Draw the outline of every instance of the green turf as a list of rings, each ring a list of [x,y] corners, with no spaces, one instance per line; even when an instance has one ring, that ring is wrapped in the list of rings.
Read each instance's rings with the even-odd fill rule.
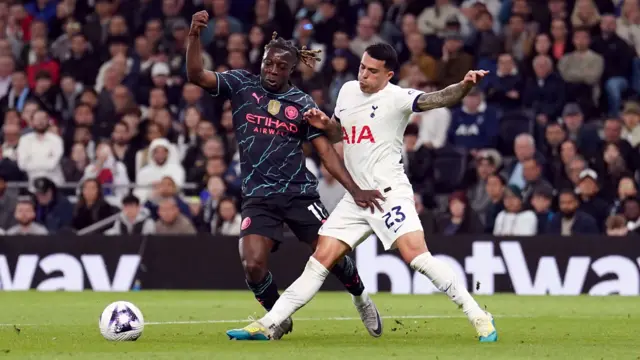
[[[326,320],[335,317],[358,317],[348,295],[341,293],[323,293],[296,315],[300,320],[294,322],[294,332],[278,342],[229,342],[224,333],[225,329],[243,326],[249,322],[223,323],[203,323],[208,320],[239,320],[263,314],[248,292],[162,292],[144,291],[135,293],[64,293],[0,292],[0,358],[56,359],[73,357],[83,359],[319,359],[496,359],[640,359],[640,346],[636,337],[640,330],[640,308],[638,299],[631,297],[519,297],[504,295],[478,298],[480,303],[495,315],[500,337],[498,344],[478,344],[472,328],[460,311],[441,295],[423,296],[395,296],[379,294],[373,297],[385,317],[385,332],[382,338],[374,339],[367,334],[359,320]],[[100,336],[97,324],[100,313],[108,303],[117,300],[128,300],[139,306],[149,324],[138,341],[130,343],[109,343]],[[435,318],[410,319],[393,317],[431,315]],[[176,321],[191,322],[186,324],[163,324]]]

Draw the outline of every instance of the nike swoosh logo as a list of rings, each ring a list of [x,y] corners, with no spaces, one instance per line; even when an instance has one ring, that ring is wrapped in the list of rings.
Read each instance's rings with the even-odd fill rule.
[[[404,225],[404,223],[402,224],[395,229],[394,232],[395,233],[397,233],[400,228]]]
[[[379,313],[376,308],[376,314],[378,326],[376,330],[372,330],[375,335],[380,336],[382,333],[382,324]]]

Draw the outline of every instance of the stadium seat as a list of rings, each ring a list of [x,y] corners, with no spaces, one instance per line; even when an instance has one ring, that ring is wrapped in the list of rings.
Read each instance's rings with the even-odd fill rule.
[[[450,193],[458,189],[462,185],[468,164],[468,154],[466,150],[452,147],[450,146],[446,146],[442,148],[435,150],[434,158],[434,165],[433,172],[436,194]]]
[[[508,112],[503,115],[500,121],[500,126],[498,142],[498,150],[502,155],[506,157],[514,155],[514,141],[517,136],[522,133],[532,133],[534,121],[531,115],[523,111],[511,111],[513,112]]]

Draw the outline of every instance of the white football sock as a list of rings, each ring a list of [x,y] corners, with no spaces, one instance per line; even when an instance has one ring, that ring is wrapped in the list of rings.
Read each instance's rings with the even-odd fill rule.
[[[353,302],[356,306],[358,306],[366,304],[369,300],[370,299],[368,294],[365,289],[365,291],[363,291],[361,295],[357,296],[353,295],[351,295]]]
[[[274,324],[279,325],[299,309],[308,303],[320,289],[330,271],[314,258],[310,257],[302,274],[296,281],[289,286],[276,302],[271,310],[263,318],[258,321],[265,326],[269,327]]]
[[[411,268],[419,272],[429,278],[432,282],[439,290],[444,292],[453,302],[462,307],[463,312],[468,316],[469,320],[473,320],[477,318],[485,316],[485,312],[480,307],[467,290],[456,277],[455,273],[452,268],[442,261],[432,256],[430,252],[425,252],[415,258],[410,264]]]

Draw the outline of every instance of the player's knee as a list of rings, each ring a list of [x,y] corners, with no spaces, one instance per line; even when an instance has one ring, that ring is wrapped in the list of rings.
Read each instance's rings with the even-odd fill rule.
[[[396,244],[401,256],[406,263],[410,263],[416,257],[428,251],[423,231],[415,231],[403,235],[397,239]]]
[[[261,259],[251,258],[247,259],[245,258],[242,262],[243,267],[245,272],[245,276],[248,281],[252,283],[258,283],[262,281],[267,275],[268,271],[267,262]]]
[[[330,237],[320,236],[315,250],[312,256],[319,262],[328,269],[330,269],[345,255],[350,251],[349,246],[337,239]]]

